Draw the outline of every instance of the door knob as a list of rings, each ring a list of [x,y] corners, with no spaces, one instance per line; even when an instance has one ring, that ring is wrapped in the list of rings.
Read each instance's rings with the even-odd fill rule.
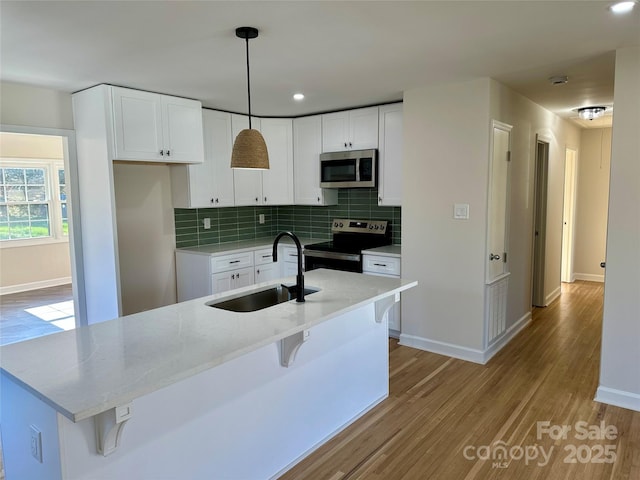
[[[492,253],[491,253],[489,257],[490,261],[496,260],[500,260],[500,255],[496,255]]]

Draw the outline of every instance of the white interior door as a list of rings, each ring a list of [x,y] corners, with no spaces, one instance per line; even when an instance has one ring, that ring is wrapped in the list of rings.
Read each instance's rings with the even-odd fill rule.
[[[492,135],[492,151],[490,161],[490,168],[488,210],[488,232],[486,260],[486,283],[490,284],[508,272],[507,253],[508,236],[509,192],[510,188],[509,179],[510,171],[509,167],[510,161],[510,132],[512,127],[494,120]]]

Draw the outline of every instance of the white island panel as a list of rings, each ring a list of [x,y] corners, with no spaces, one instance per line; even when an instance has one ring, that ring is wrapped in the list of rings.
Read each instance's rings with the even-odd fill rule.
[[[41,424],[46,446],[53,448],[60,442],[60,460],[49,453],[42,464],[22,454],[22,462],[7,461],[7,478],[52,479],[125,478],[190,478],[263,479],[275,477],[383,399],[388,395],[388,351],[386,322],[376,323],[374,303],[370,303],[310,328],[307,342],[302,345],[292,366],[287,368],[280,366],[278,351],[279,343],[271,343],[213,368],[136,399],[132,418],[125,427],[119,449],[107,457],[96,454],[94,424],[90,417],[75,423],[57,413],[58,427],[50,419],[57,414],[50,407],[16,386],[22,401],[26,393],[48,421]],[[34,417],[32,411],[29,418],[3,418],[3,434],[26,431]],[[3,387],[14,382],[3,375]],[[7,457],[16,458],[13,450]],[[12,400],[13,394],[3,400]]]

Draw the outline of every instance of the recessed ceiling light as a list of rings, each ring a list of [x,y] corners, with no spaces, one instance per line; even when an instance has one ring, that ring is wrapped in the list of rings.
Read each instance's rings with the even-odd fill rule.
[[[635,1],[623,1],[614,4],[609,7],[610,11],[617,14],[627,13],[633,10],[634,7],[636,3]]]
[[[293,95],[293,99],[297,101],[300,101],[304,99],[305,98],[304,94],[300,93],[296,93]]]

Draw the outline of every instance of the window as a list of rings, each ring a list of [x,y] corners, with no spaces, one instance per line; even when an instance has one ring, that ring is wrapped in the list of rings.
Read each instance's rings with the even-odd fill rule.
[[[42,160],[8,159],[2,158],[0,162],[0,241],[3,246],[14,246],[68,240],[67,187],[63,163],[58,160]]]

